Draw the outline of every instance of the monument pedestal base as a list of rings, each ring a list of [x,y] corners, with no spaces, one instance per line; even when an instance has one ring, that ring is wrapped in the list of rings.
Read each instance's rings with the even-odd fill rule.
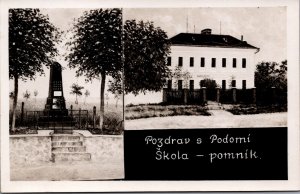
[[[39,117],[39,127],[43,127],[48,129],[50,130],[54,130],[54,133],[64,133],[71,134],[72,132],[72,130],[75,126],[75,122],[74,118],[68,115],[68,110],[66,109],[64,110],[45,110],[44,112],[44,116]]]

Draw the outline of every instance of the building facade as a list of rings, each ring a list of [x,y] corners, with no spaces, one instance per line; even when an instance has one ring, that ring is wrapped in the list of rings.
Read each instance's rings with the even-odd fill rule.
[[[218,86],[224,89],[236,88],[239,89],[248,89],[254,87],[254,75],[256,66],[255,61],[255,54],[259,52],[259,48],[252,46],[245,41],[244,42],[242,36],[240,40],[229,35],[221,35],[211,34],[211,29],[203,29],[200,34],[190,33],[181,33],[171,38],[171,53],[167,60],[167,64],[173,73],[180,66],[181,72],[189,74],[188,78],[179,78],[167,80],[166,87],[170,89],[180,89],[184,88],[193,89],[198,89],[202,87],[200,84],[201,80],[208,79],[215,80]]]

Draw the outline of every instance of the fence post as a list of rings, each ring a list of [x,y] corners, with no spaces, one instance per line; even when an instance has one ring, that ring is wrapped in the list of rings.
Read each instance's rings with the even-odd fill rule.
[[[70,108],[71,117],[73,118],[73,105],[71,105]]]
[[[275,98],[276,96],[275,87],[271,87],[271,93],[272,97],[271,95],[272,100],[271,98],[272,105],[275,105],[276,101]]]
[[[96,106],[94,106],[93,109],[93,129],[95,129],[96,123]]]
[[[24,102],[22,102],[21,109],[21,124],[20,122],[21,126],[23,124],[24,114]]]
[[[88,110],[84,111],[86,112],[85,119],[85,129],[88,129],[89,125],[88,127],[89,119],[89,115]]]
[[[167,88],[163,88],[163,103],[167,103],[167,93],[168,89]]]
[[[219,103],[220,103],[220,87],[216,87],[216,102]]]
[[[184,104],[187,104],[188,102],[188,89],[184,88],[186,89],[183,89],[184,100],[183,98],[184,101]]]
[[[81,108],[79,108],[79,129],[81,129]]]
[[[201,90],[202,88],[203,99],[203,103],[206,103],[207,102],[206,95],[206,87],[202,87]]]
[[[255,104],[256,104],[256,87],[253,87],[252,90],[252,103]]]
[[[236,94],[236,89],[234,86],[232,89],[232,102],[235,103],[237,102],[237,98],[235,97],[237,97]]]

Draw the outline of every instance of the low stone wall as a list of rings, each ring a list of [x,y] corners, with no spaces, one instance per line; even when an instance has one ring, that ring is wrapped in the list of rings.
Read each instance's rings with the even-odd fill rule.
[[[12,135],[14,136],[10,136],[10,161],[11,165],[21,165],[21,164],[25,165],[38,163],[49,162],[51,161],[51,137],[49,136],[43,136],[23,135]]]
[[[93,162],[94,161],[102,161],[114,159],[117,160],[123,160],[123,136],[119,135],[96,135],[98,136],[93,136],[85,137],[84,140],[84,145],[86,146],[88,154],[89,153],[91,153]]]
[[[42,136],[38,135],[11,135],[10,138],[10,157],[11,165],[29,165],[43,163],[47,162],[51,162],[51,135],[45,135]],[[92,161],[118,161],[123,160],[123,136],[119,135],[89,135],[87,136],[83,135],[84,144],[88,153],[91,153]]]

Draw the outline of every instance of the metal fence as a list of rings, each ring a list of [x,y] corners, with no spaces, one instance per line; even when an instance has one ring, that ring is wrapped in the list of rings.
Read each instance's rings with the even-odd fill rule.
[[[86,110],[69,110],[67,114],[52,114],[51,115],[49,111],[27,111],[25,116],[24,123],[26,126],[37,129],[55,129],[53,130],[59,129],[63,130],[72,129],[87,129],[88,125],[88,111]]]
[[[202,104],[208,101],[216,101],[222,103],[229,104],[233,103],[250,104],[256,104],[256,92],[255,88],[247,89],[238,89],[234,88],[225,90],[218,88],[213,89],[209,88],[203,88],[201,89],[197,89],[191,90],[185,89],[179,90],[169,89],[163,90],[163,102],[167,104]],[[270,95],[265,95],[268,93],[259,91],[259,97],[265,98],[265,101],[270,100],[268,101],[272,102]],[[285,101],[277,98],[272,103],[279,101]],[[272,95],[275,96],[277,95]]]

